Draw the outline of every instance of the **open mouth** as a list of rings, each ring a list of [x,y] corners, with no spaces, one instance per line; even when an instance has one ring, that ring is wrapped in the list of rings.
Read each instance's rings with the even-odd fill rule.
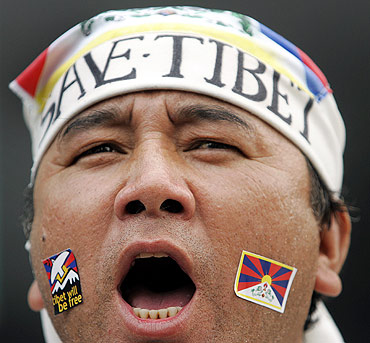
[[[191,279],[179,266],[176,261],[163,252],[156,253],[142,253],[134,260],[128,273],[121,283],[120,287],[120,291],[123,298],[133,309],[136,316],[143,319],[163,319],[176,316],[179,311],[190,302],[195,292],[196,287]]]

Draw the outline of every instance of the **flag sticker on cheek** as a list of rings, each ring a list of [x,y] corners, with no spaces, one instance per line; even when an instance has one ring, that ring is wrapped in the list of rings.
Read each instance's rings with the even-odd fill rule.
[[[296,273],[298,269],[259,255],[245,251],[243,251],[241,257],[235,281],[234,289],[237,296],[241,298],[282,313],[284,312],[290,288]]]
[[[48,278],[52,296],[52,300],[54,308],[54,314],[56,315],[66,311],[82,303],[83,301],[79,275],[75,257],[71,249],[67,249],[44,260],[43,262]]]

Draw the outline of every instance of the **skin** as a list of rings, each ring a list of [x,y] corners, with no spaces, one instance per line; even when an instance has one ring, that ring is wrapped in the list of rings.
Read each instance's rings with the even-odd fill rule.
[[[347,214],[334,218],[331,230],[326,236],[320,236],[320,229],[313,214],[309,201],[310,181],[304,156],[295,146],[268,125],[251,114],[234,106],[205,96],[175,91],[155,91],[129,94],[104,101],[81,113],[77,119],[101,112],[115,113],[116,121],[85,127],[78,125],[62,130],[43,158],[36,180],[34,194],[35,213],[31,239],[31,254],[36,281],[31,288],[29,295],[30,307],[36,310],[46,307],[57,331],[63,341],[145,342],[301,342],[312,291],[316,289],[327,295],[338,295],[342,286],[338,274],[348,249],[350,226]],[[144,243],[168,244],[177,248],[186,258],[189,267],[187,271],[197,287],[188,317],[173,335],[154,338],[133,332],[122,317],[117,299],[117,283],[122,276],[123,257],[132,245]],[[298,268],[283,314],[238,298],[233,289],[236,272],[242,250],[253,252]],[[54,317],[49,285],[41,260],[70,247],[78,261],[84,304]],[[215,108],[225,110],[243,120],[246,125],[225,120],[200,119],[186,114],[189,106],[201,106],[204,111]],[[159,209],[165,199],[177,200],[184,210],[175,214]],[[125,212],[126,204],[139,199],[147,209],[137,215]],[[88,156],[85,151],[106,143],[114,144],[116,150],[100,152],[94,148]]]

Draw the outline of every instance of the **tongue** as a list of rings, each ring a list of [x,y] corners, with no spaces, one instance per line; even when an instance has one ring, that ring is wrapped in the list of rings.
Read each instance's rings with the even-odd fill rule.
[[[129,302],[131,306],[144,309],[155,310],[171,307],[183,307],[189,302],[193,295],[193,291],[190,287],[184,286],[175,290],[166,291],[162,292],[154,292],[144,287],[139,286],[130,292]]]

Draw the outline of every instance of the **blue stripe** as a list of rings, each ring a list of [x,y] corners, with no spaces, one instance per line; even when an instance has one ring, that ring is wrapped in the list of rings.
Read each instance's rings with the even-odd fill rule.
[[[285,273],[292,271],[283,267],[282,267],[273,275],[271,275],[272,279],[274,279],[282,275],[287,274]]]
[[[261,282],[261,279],[260,278],[256,278],[249,275],[244,274],[240,274],[239,281],[240,282]]]
[[[269,272],[271,264],[270,262],[264,260],[260,260],[261,265],[264,273],[264,275],[269,275]]]
[[[77,266],[76,264],[76,260],[73,260],[68,267],[71,268],[73,268]]]
[[[272,284],[275,284],[280,286],[284,288],[287,288],[289,280],[284,280],[280,281],[272,281]]]
[[[274,31],[264,25],[260,23],[260,31],[272,40],[278,44],[286,50],[292,54],[301,61],[300,55],[298,50],[296,46],[292,43]]]
[[[280,294],[273,286],[272,284],[271,287],[273,289],[274,293],[276,296],[281,306],[282,306],[283,299],[284,299]]]
[[[307,86],[310,91],[315,95],[315,98],[318,102],[324,98],[328,93],[327,89],[325,87],[321,81],[315,73],[308,67],[304,64],[304,68],[305,72]]]

